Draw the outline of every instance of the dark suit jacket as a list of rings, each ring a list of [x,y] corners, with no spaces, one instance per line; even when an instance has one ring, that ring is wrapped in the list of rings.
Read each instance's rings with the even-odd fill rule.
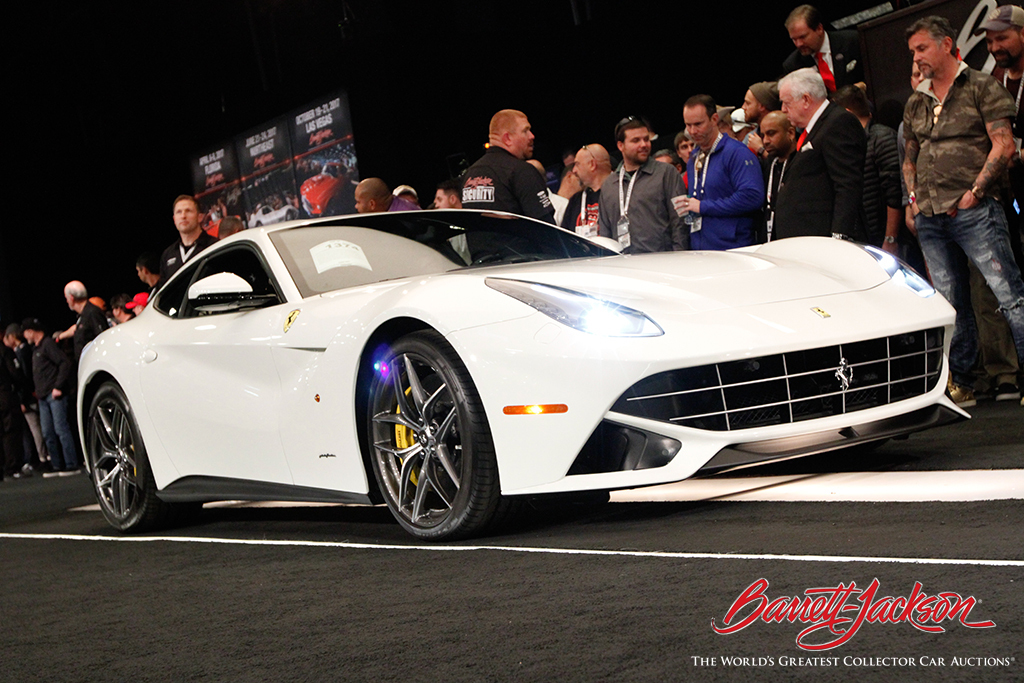
[[[809,235],[829,236],[835,232],[863,240],[861,216],[862,209],[863,177],[866,149],[866,134],[856,117],[837,105],[828,103],[800,150],[794,153],[787,166],[776,204],[774,232],[776,238]]]
[[[863,65],[860,53],[860,42],[857,30],[827,32],[829,40],[833,63],[833,72],[836,82],[837,88],[865,80]],[[817,66],[814,57],[801,55],[798,50],[794,50],[783,63],[783,73],[788,74],[801,68]]]

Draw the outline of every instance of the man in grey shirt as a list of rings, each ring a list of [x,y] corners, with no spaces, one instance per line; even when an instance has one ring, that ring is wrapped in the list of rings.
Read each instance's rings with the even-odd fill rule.
[[[602,186],[598,225],[600,235],[617,239],[626,253],[637,253],[678,250],[689,249],[689,228],[674,207],[673,200],[687,194],[682,178],[673,166],[656,162],[651,158],[650,127],[644,119],[637,117],[627,117],[619,122],[615,130],[617,145],[623,159],[622,165],[606,179]]]

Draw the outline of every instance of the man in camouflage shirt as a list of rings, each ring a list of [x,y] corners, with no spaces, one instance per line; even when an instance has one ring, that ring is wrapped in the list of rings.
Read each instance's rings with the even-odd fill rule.
[[[1005,215],[997,199],[1002,179],[1015,148],[1010,127],[1015,105],[1006,90],[992,77],[967,67],[955,56],[956,33],[945,18],[932,16],[916,21],[905,33],[915,62],[925,78],[907,102],[904,117],[906,156],[903,169],[920,242],[936,289],[955,307],[957,315],[950,353],[952,398],[960,405],[974,405],[972,368],[977,352],[977,331],[970,300],[968,258],[979,268],[997,298],[1013,334],[1018,357],[1024,360],[1024,282],[1012,255]]]

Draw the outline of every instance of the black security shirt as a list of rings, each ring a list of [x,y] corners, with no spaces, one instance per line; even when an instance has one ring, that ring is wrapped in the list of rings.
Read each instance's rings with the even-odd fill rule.
[[[464,208],[504,211],[542,220],[554,224],[554,211],[543,179],[534,167],[515,157],[503,148],[493,146],[475,163],[469,168],[463,178],[462,203]]]

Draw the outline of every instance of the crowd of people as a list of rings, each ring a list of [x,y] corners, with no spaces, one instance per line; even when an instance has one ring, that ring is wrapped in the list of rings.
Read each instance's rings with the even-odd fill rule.
[[[1021,279],[1021,217],[1017,203],[1024,204],[1020,106],[1024,72],[1024,9],[1009,5],[993,9],[978,29],[998,67],[992,76],[972,69],[961,60],[957,45],[958,33],[944,17],[927,16],[907,27],[905,37],[913,57],[912,92],[898,131],[874,121],[856,31],[827,31],[816,8],[803,4],[792,11],[784,24],[796,50],[784,61],[781,79],[750,84],[739,108],[721,107],[707,94],[692,95],[683,105],[684,126],[669,146],[652,153],[655,132],[643,117],[627,116],[613,128],[619,162],[600,144],[590,143],[569,154],[557,194],[545,186],[544,175],[531,171],[534,137],[528,117],[518,110],[502,110],[491,119],[488,151],[462,176],[462,207],[508,211],[552,222],[586,236],[598,235],[616,240],[626,253],[692,249],[723,250],[795,236],[848,237],[896,255],[927,276],[957,311],[950,353],[949,394],[962,408],[975,405],[978,397],[1020,401],[1020,370],[1024,354],[1024,283]]]
[[[706,93],[690,96],[681,107],[685,126],[668,144],[639,116],[626,116],[613,127],[617,155],[595,142],[564,154],[562,171],[549,188],[549,170],[532,158],[535,138],[528,117],[518,110],[501,110],[490,119],[488,151],[460,177],[439,183],[429,209],[465,208],[506,211],[553,223],[584,236],[612,238],[627,253],[696,249],[723,250],[803,235],[856,239],[898,256],[926,275],[957,311],[950,353],[949,395],[962,407],[974,405],[978,397],[1019,401],[1019,375],[1024,356],[1024,282],[1021,278],[1021,219],[1014,202],[1024,203],[1020,107],[1024,81],[1024,9],[1009,5],[994,9],[979,28],[998,67],[992,76],[972,69],[959,58],[957,33],[945,18],[930,15],[906,28],[907,46],[914,58],[911,94],[898,132],[873,120],[856,31],[827,31],[817,9],[804,4],[792,11],[784,24],[795,49],[784,62],[779,80],[751,83],[738,107],[721,107]],[[161,283],[203,250],[242,225],[211,235],[201,228],[201,209],[193,196],[176,197],[171,213],[179,237],[159,256],[144,253],[135,264],[144,292],[112,296],[109,308],[76,280],[65,286],[65,300],[78,319],[70,328],[47,335],[36,318],[5,326],[0,367],[0,453],[4,477],[75,475],[81,464],[73,399],[77,362],[85,346],[107,327],[131,320]],[[357,213],[421,209],[417,191],[406,184],[391,190],[381,178],[365,178],[354,188]]]

